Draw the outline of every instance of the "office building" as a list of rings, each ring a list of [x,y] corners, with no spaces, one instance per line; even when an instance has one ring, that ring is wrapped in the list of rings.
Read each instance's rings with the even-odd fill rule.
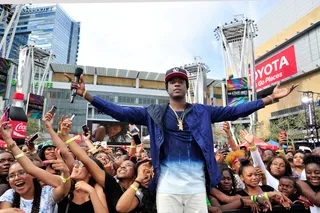
[[[19,56],[19,47],[25,45],[34,43],[36,47],[42,48],[46,50],[52,50],[53,54],[56,56],[53,61],[54,63],[69,64],[76,64],[77,62],[79,43],[80,23],[75,21],[65,12],[61,6],[57,5],[48,6],[30,5],[25,5],[20,15],[19,21],[16,30],[16,32],[9,58],[17,59]],[[0,38],[4,31],[3,22],[0,26]]]

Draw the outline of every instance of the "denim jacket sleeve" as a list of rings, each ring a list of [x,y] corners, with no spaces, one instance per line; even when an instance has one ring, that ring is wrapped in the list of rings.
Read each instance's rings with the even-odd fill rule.
[[[127,122],[138,125],[147,125],[147,111],[145,107],[132,107],[120,106],[113,103],[109,101],[104,100],[96,96],[94,96],[92,101],[91,104],[98,109],[108,115],[121,122]]]
[[[237,106],[232,107],[228,106],[224,107],[220,107],[206,106],[209,108],[209,112],[211,116],[211,121],[212,123],[217,122],[235,120],[241,117],[245,117],[262,108],[265,106],[263,101],[261,100],[256,100],[258,101],[247,102],[249,103],[240,104]]]

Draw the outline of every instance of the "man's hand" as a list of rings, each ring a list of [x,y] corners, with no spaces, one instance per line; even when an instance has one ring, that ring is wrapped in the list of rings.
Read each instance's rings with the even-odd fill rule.
[[[64,75],[66,76],[71,83],[71,90],[73,89],[77,89],[77,95],[81,96],[82,97],[85,90],[85,84],[83,80],[84,77],[82,73],[80,77],[79,83],[78,83],[72,79],[69,75],[65,73]]]
[[[281,88],[280,90],[279,86],[280,88],[280,83],[278,83],[276,87],[275,87],[271,96],[274,99],[280,99],[289,95],[298,85],[299,84],[294,84],[293,86],[293,83],[290,87],[286,88]]]

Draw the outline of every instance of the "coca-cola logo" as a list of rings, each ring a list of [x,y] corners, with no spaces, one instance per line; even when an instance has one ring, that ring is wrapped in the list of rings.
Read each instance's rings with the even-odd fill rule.
[[[15,131],[26,131],[27,126],[23,123],[19,123],[15,128]]]

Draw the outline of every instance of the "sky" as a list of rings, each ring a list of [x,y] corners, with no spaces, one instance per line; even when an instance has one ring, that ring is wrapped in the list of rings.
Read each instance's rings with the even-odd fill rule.
[[[208,74],[208,78],[221,79],[225,76],[224,71],[222,53],[220,44],[216,39],[214,35],[214,29],[219,25],[233,20],[234,15],[244,14],[249,18],[259,21],[264,16],[274,7],[279,4],[281,0],[232,1],[222,0],[220,1],[188,2],[159,2],[153,3],[149,2],[139,3],[95,3],[61,4],[65,11],[76,21],[81,22],[80,35],[80,41],[78,61],[78,65],[136,70],[140,71],[163,72],[173,67],[188,64],[195,62],[195,57],[200,58],[202,62],[208,65],[211,71]]]

